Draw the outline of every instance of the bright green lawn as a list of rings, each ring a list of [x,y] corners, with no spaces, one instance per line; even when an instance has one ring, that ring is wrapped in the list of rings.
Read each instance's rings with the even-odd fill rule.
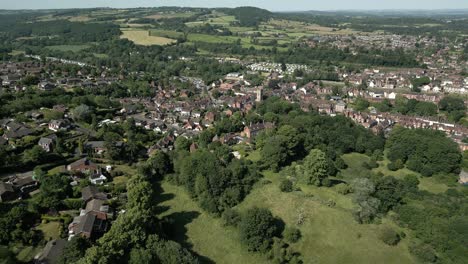
[[[37,229],[42,231],[44,235],[45,240],[59,239],[60,237],[60,228],[61,224],[58,222],[51,222],[47,223],[43,223],[38,226]]]

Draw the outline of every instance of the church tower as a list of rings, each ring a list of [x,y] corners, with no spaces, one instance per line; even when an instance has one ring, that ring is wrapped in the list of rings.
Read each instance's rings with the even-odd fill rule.
[[[256,91],[256,102],[262,102],[263,98],[263,89],[262,87],[258,87]]]

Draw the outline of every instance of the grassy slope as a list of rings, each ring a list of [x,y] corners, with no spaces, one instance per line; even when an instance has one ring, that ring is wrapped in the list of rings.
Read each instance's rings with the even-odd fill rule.
[[[355,222],[349,209],[352,205],[349,197],[343,196],[325,188],[306,187],[300,186],[304,193],[314,195],[314,198],[299,192],[287,193],[282,193],[278,190],[279,174],[265,173],[265,177],[273,183],[255,189],[238,208],[244,209],[256,206],[269,208],[275,215],[283,219],[288,226],[295,226],[300,209],[306,216],[306,222],[299,227],[303,237],[294,247],[302,254],[305,263],[383,263],[413,263],[408,251],[405,241],[395,247],[387,246],[377,238],[377,234],[382,225],[360,225]],[[320,201],[335,200],[338,205],[332,209]]]
[[[329,188],[319,188],[311,186],[299,186],[303,192],[281,193],[278,188],[279,174],[268,172],[263,175],[272,183],[265,185],[257,184],[249,196],[237,207],[241,211],[256,206],[269,208],[273,214],[282,218],[288,226],[295,226],[300,210],[306,215],[306,222],[300,227],[303,237],[293,248],[301,253],[305,263],[414,263],[407,249],[407,240],[403,240],[398,246],[392,247],[386,245],[377,238],[378,231],[385,225],[393,225],[388,219],[384,219],[382,225],[360,225],[355,222],[351,214],[353,205],[350,197],[341,195]],[[235,229],[222,227],[220,220],[213,217],[202,211],[195,202],[191,200],[183,188],[163,183],[164,194],[165,200],[160,204],[168,210],[161,214],[176,220],[176,228],[175,239],[181,242],[187,242],[195,252],[218,263],[263,263],[267,262],[266,258],[245,251],[240,244],[238,234]],[[354,159],[355,164],[362,163],[363,155],[344,157],[347,162]],[[330,200],[336,201],[336,206],[332,208],[324,204]],[[351,173],[360,173],[357,167],[351,165],[349,169]]]
[[[380,172],[387,176],[392,176],[401,179],[405,176],[410,174],[418,176],[420,182],[419,187],[422,190],[428,191],[436,194],[445,192],[448,188],[447,185],[439,182],[435,179],[431,177],[423,177],[418,173],[410,170],[406,168],[396,171],[390,171],[387,167],[389,160],[385,159],[379,163],[379,167],[373,170],[373,172]],[[361,154],[355,153],[343,155],[343,158],[349,167],[341,173],[345,179],[350,179],[370,172],[368,170],[362,167],[362,163],[370,160],[368,156]]]
[[[176,229],[174,235],[174,239],[193,248],[191,249],[200,255],[218,263],[267,263],[265,259],[259,255],[249,253],[241,247],[236,229],[223,227],[220,219],[216,219],[200,209],[196,202],[192,201],[183,188],[166,183],[161,184],[164,191],[162,196],[170,198],[159,205],[162,207],[168,207],[169,209],[161,214],[162,217],[168,217],[175,221]]]

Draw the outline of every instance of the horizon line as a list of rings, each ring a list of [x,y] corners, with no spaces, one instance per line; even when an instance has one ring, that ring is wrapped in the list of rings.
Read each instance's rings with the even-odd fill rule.
[[[176,8],[191,8],[195,9],[200,8],[208,9],[227,8],[232,9],[240,7],[254,7],[270,11],[271,12],[312,12],[316,11],[321,12],[341,12],[378,11],[411,11],[415,12],[434,11],[468,11],[468,8],[395,8],[373,9],[358,8],[354,9],[299,9],[283,10],[269,9],[253,6],[246,6],[228,7],[224,6],[214,7],[206,7],[198,6],[200,7],[182,6],[151,6],[129,7],[112,7],[108,6],[84,7],[78,7],[56,8],[34,8],[4,9],[0,8],[1,11],[23,11],[58,10],[81,9],[130,9],[153,8],[175,7]]]

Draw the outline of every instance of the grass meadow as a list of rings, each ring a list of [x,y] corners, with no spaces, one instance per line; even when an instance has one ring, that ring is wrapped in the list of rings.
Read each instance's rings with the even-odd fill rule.
[[[241,204],[235,208],[241,212],[253,207],[264,207],[270,209],[274,215],[281,218],[287,226],[300,228],[302,235],[301,241],[291,245],[293,249],[301,253],[304,263],[415,263],[408,250],[407,239],[403,239],[397,246],[389,246],[383,243],[378,237],[379,231],[387,225],[401,231],[391,220],[384,218],[381,224],[359,225],[352,216],[353,203],[350,196],[337,193],[334,188],[317,187],[300,184],[296,186],[300,191],[284,193],[279,190],[280,174],[268,171],[264,171],[264,177],[254,187],[252,191]],[[172,238],[188,246],[195,252],[207,260],[219,263],[268,263],[268,259],[264,256],[254,253],[250,253],[240,244],[239,235],[236,229],[231,227],[223,227],[221,219],[215,217],[201,210],[195,201],[191,200],[184,188],[163,181],[162,186],[163,191],[160,206],[163,211],[160,216],[173,221],[173,227]],[[354,177],[366,172],[362,165],[369,157],[359,154],[350,154],[343,157],[349,166],[347,170],[343,172],[344,177]],[[253,160],[258,160],[260,154],[254,151],[247,157]],[[303,224],[298,225],[299,213],[306,217]],[[330,206],[332,200],[336,205]]]

